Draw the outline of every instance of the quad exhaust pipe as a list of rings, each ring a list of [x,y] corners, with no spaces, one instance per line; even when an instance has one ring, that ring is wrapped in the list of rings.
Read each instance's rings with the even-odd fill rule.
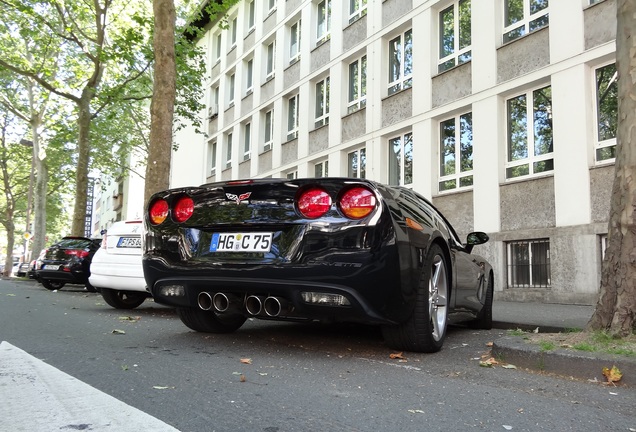
[[[276,317],[287,314],[289,303],[284,299],[278,297],[270,296],[266,297],[254,295],[250,295],[245,298],[244,306],[247,313],[252,316],[264,315],[270,317]],[[212,310],[219,313],[227,312],[230,308],[239,306],[238,297],[220,292],[213,294],[206,292],[200,292],[197,298],[197,303],[200,309],[207,311]]]

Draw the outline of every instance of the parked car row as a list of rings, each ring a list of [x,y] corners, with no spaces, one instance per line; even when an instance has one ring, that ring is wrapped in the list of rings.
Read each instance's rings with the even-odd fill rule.
[[[142,221],[137,220],[116,222],[101,238],[92,238],[67,236],[41,252],[40,256],[30,265],[26,264],[22,273],[17,275],[21,277],[27,276],[40,282],[44,288],[51,290],[60,290],[67,284],[83,285],[90,292],[99,292],[110,306],[119,309],[132,309],[142,304],[151,295],[147,292],[141,263],[142,255],[141,241]]]

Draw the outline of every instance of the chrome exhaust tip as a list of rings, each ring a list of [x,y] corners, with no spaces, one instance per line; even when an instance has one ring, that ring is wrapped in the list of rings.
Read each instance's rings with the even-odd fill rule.
[[[228,309],[230,305],[230,300],[226,294],[222,293],[217,293],[213,296],[212,301],[215,311],[220,312],[226,312]]]
[[[282,311],[285,304],[286,304],[285,300],[280,299],[276,297],[272,297],[270,296],[265,299],[263,307],[266,315],[271,317],[275,317],[279,316]]]
[[[197,302],[200,309],[208,311],[212,308],[213,302],[212,296],[208,293],[206,292],[200,292],[197,298]]]
[[[263,304],[259,296],[251,295],[246,298],[245,303],[245,308],[249,314],[254,316],[260,314],[262,309]]]

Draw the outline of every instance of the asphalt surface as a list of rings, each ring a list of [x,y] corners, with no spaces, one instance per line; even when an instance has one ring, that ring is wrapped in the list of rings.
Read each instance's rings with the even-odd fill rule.
[[[31,431],[76,430],[135,432],[142,430],[216,431],[337,431],[504,430],[523,431],[548,430],[600,431],[633,430],[636,426],[636,392],[620,383],[618,388],[524,371],[518,362],[518,370],[479,367],[479,359],[490,351],[488,343],[494,341],[495,349],[506,336],[505,328],[545,329],[558,325],[582,328],[594,308],[496,302],[494,308],[495,330],[473,330],[451,325],[443,350],[434,354],[404,353],[404,359],[392,358],[378,331],[366,327],[312,326],[251,320],[239,331],[231,335],[209,335],[188,331],[170,310],[149,302],[134,311],[118,311],[106,306],[100,296],[69,287],[53,293],[32,282],[0,283],[0,431]]]

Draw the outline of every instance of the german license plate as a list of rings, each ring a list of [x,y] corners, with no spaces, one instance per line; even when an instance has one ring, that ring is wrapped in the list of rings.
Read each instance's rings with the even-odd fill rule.
[[[267,233],[260,232],[258,233],[213,233],[210,248],[210,252],[269,252],[271,248],[273,235],[271,232]]]
[[[42,269],[47,270],[59,270],[60,266],[58,265],[44,265],[42,268]]]
[[[139,237],[121,237],[117,243],[117,247],[122,248],[141,248],[141,238]]]

